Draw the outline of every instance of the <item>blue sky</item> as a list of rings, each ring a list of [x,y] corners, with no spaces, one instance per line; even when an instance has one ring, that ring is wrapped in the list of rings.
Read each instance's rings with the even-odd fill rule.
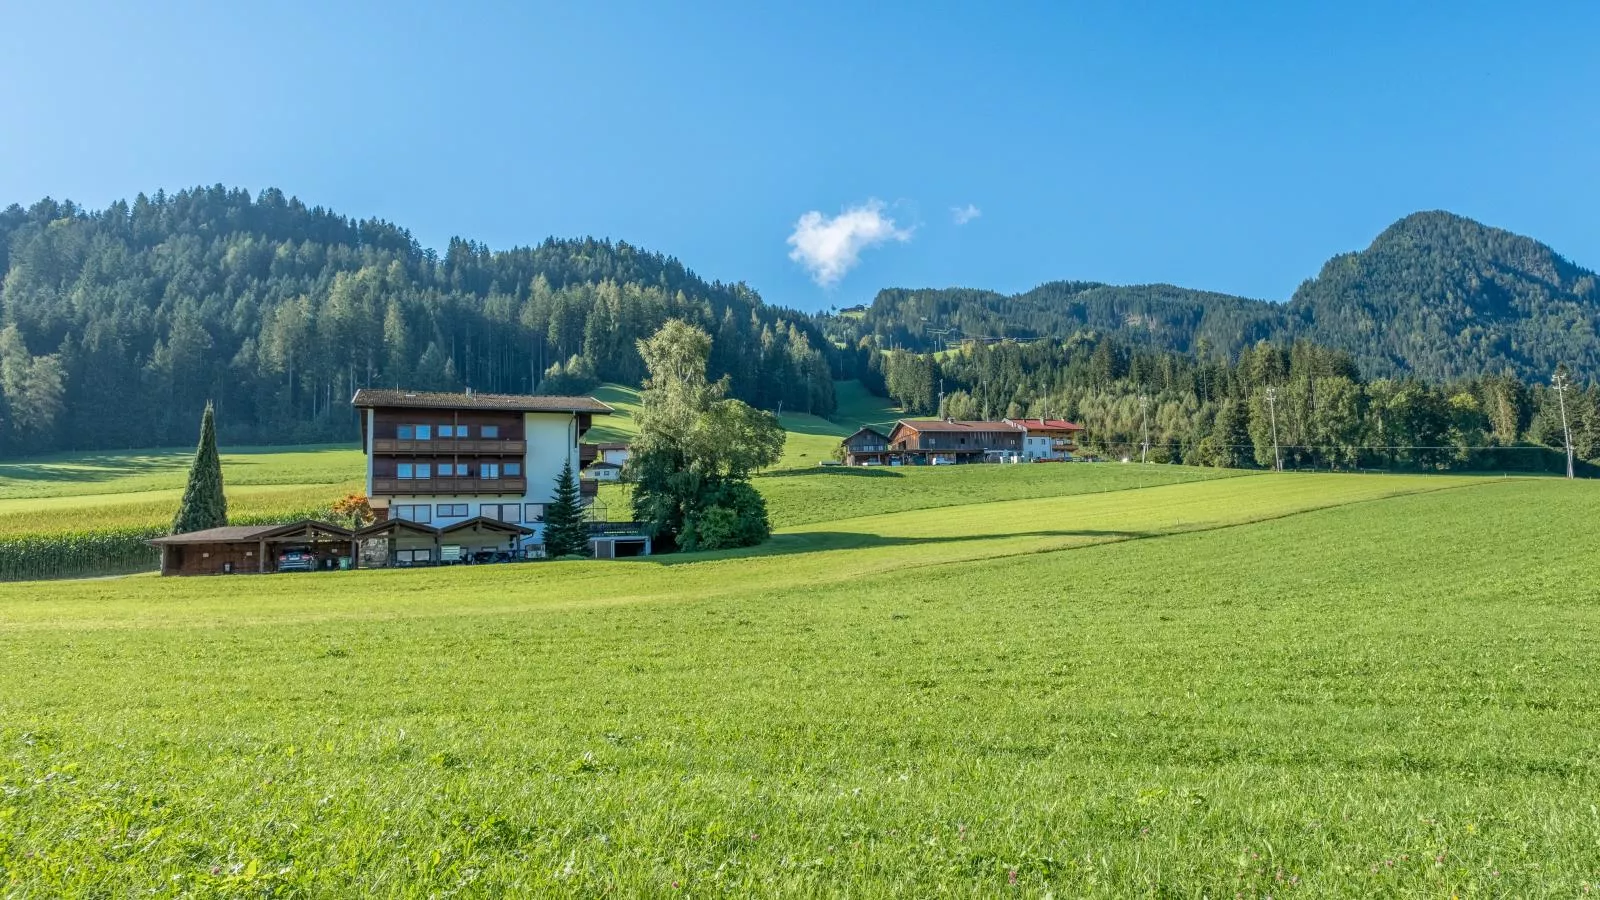
[[[1598,4],[1379,3],[873,4],[589,4],[169,4],[155,12],[124,3],[11,3],[0,39],[0,203],[69,198],[96,208],[140,191],[216,183],[259,189],[270,185],[349,215],[390,218],[437,248],[455,234],[503,247],[581,233],[618,238],[675,255],[706,277],[750,282],[768,301],[810,309],[868,301],[881,286],[971,286],[1016,291],[1056,278],[1175,284],[1283,300],[1332,253],[1360,248],[1397,217],[1441,207],[1542,239],[1580,264],[1600,268]]]

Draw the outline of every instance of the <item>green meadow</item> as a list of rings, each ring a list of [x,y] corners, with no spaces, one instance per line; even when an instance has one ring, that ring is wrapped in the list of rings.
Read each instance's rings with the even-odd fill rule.
[[[879,476],[770,476],[814,493],[767,495],[784,530],[756,550],[604,562],[223,578],[64,581],[0,585],[0,893],[18,896],[1405,896],[1584,897],[1600,875],[1597,553],[1582,528],[1600,497],[1590,482],[1414,476],[1223,474],[1105,465],[952,468]],[[1077,490],[979,499],[1011,477],[1080,481]],[[927,491],[917,507],[860,514],[879,485]]]

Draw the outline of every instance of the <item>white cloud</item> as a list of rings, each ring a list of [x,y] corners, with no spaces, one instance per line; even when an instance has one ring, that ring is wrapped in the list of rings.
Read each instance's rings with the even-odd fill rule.
[[[815,282],[824,287],[832,286],[859,263],[861,251],[891,241],[905,242],[911,240],[912,228],[898,228],[893,219],[885,214],[886,205],[881,201],[870,198],[866,203],[846,209],[836,216],[830,218],[819,211],[808,211],[799,218],[787,242],[792,248],[788,258],[804,265]]]
[[[963,207],[961,206],[951,208],[953,220],[956,225],[964,225],[982,216],[982,211],[973,204],[969,203]]]

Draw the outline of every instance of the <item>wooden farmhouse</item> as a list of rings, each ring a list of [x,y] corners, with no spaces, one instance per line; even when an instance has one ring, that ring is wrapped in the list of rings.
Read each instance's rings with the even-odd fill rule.
[[[874,465],[889,465],[889,438],[879,431],[870,427],[863,427],[842,441],[844,452],[844,463],[851,466]]]
[[[889,435],[889,451],[905,463],[918,464],[948,464],[991,461],[1015,461],[1022,457],[1025,429],[1002,421],[971,421],[944,419],[940,420],[900,420]]]

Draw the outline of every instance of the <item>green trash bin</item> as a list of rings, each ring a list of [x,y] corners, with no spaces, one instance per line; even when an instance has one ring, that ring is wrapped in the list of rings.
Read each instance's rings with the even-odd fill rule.
[[[338,569],[342,571],[348,571],[351,567],[351,558],[347,556],[341,556],[338,560]]]

